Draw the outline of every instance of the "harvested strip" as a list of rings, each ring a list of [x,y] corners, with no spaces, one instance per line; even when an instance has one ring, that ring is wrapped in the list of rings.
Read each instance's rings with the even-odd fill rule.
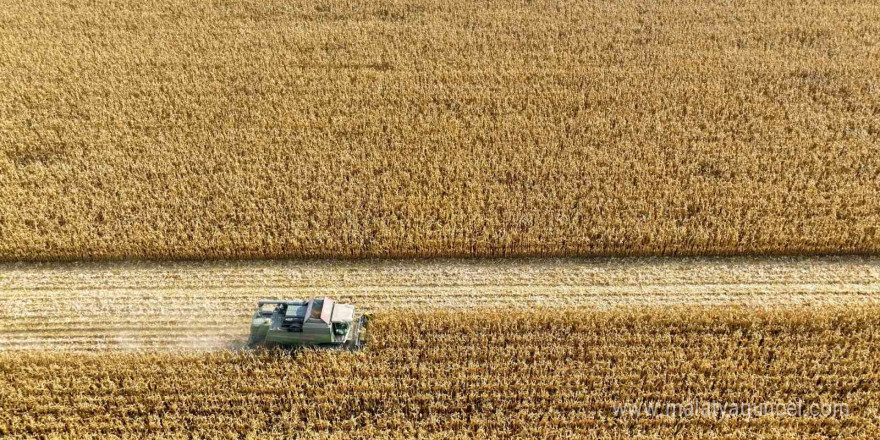
[[[880,259],[864,257],[838,258],[727,258],[679,260],[661,259],[553,259],[400,261],[306,261],[130,263],[114,262],[80,264],[7,264],[0,267],[0,350],[67,350],[161,348],[174,349],[189,345],[188,336],[211,339],[198,347],[223,349],[247,337],[249,319],[258,298],[302,298],[325,295],[355,304],[364,311],[491,308],[524,309],[539,307],[610,309],[623,306],[738,305],[765,308],[864,306],[880,304]]]

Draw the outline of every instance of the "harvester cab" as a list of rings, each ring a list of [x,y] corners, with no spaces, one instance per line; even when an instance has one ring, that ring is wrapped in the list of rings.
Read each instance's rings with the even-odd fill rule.
[[[258,307],[252,318],[250,337],[247,345],[251,347],[264,346],[300,347],[306,346],[325,347],[358,350],[364,347],[368,315],[356,316],[354,306],[350,304],[341,304],[328,297],[318,297],[307,301],[293,300],[262,300],[258,302]]]

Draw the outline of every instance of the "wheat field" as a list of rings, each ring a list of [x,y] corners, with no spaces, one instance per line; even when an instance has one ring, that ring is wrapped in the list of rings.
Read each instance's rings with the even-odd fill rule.
[[[872,439],[880,435],[880,309],[874,307],[793,311],[760,311],[738,308],[625,308],[608,311],[539,310],[494,312],[482,310],[380,313],[373,322],[369,350],[359,353],[312,351],[291,355],[283,352],[60,353],[0,354],[0,434],[39,436],[43,438],[409,438],[510,438],[819,439],[842,438]],[[643,415],[615,412],[622,404],[647,402],[687,403],[734,402],[737,406],[764,402],[810,408],[836,404],[847,410],[766,416],[725,412],[695,416]]]
[[[676,255],[870,253],[880,252],[880,84],[880,7],[873,1],[696,1],[674,2],[439,1],[163,0],[0,1],[0,260],[334,256]]]
[[[0,0],[0,437],[18,438],[595,439],[875,439],[880,434],[880,4],[868,0],[743,1],[355,0]],[[361,352],[244,350],[255,301],[327,295],[373,313],[367,348]],[[660,406],[722,403],[704,414],[632,413]],[[795,405],[803,413],[754,414],[755,405]],[[844,413],[809,414],[827,404]]]
[[[263,261],[2,263],[0,270],[0,436],[16,438],[408,438],[785,439],[877,438],[880,428],[880,258],[853,257],[580,259],[576,258],[378,260],[289,260]],[[294,353],[243,349],[251,314],[259,298],[299,298],[328,295],[373,313],[366,349],[359,352],[307,351]],[[783,406],[782,412],[767,414],[765,405]]]

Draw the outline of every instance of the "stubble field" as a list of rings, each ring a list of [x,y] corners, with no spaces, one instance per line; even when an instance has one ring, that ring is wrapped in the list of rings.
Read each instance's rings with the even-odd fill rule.
[[[0,259],[39,259],[351,256],[664,255],[867,253],[880,252],[880,116],[879,70],[880,9],[874,1],[669,2],[443,1],[112,1],[1,1],[0,6],[0,237]]]
[[[0,350],[53,350],[227,348],[246,337],[247,323],[259,298],[305,298],[326,295],[351,303],[368,312],[494,309],[528,310],[543,307],[609,310],[620,307],[733,306],[768,308],[805,307],[810,308],[880,306],[880,264],[875,257],[805,258],[764,259],[744,258],[652,259],[492,259],[324,261],[105,262],[83,263],[7,264],[0,266]]]

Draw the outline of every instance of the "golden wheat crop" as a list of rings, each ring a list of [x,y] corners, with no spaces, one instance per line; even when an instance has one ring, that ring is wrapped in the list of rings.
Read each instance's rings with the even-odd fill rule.
[[[237,0],[216,2],[171,0],[0,1],[0,259],[143,257],[394,256],[549,254],[559,255],[880,252],[880,86],[877,82],[880,10],[870,2],[694,1],[653,3],[624,0],[604,2],[414,0],[368,1]]]
[[[876,438],[880,433],[880,345],[880,310],[876,307],[794,311],[704,308],[635,308],[601,312],[548,310],[504,312],[484,311],[379,314],[373,324],[369,349],[360,353],[306,352],[294,355],[270,352],[60,354],[52,353],[0,353],[0,434],[57,437],[265,437],[272,434],[308,438],[701,438]],[[829,403],[847,404],[848,412],[829,417],[796,415],[750,416],[614,415],[615,404],[648,402]]]

